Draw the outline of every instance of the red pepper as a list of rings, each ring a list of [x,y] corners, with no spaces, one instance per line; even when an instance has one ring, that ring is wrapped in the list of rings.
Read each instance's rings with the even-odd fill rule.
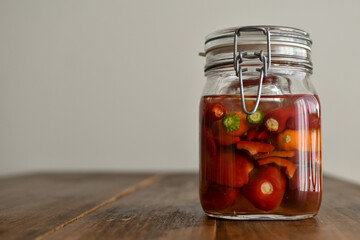
[[[294,105],[290,105],[280,108],[276,109],[268,113],[265,118],[265,126],[268,131],[276,134],[282,132],[286,127],[287,120],[295,115],[295,107]]]
[[[245,197],[256,207],[260,209],[265,211],[269,211],[274,209],[279,206],[282,200],[285,191],[286,185],[286,178],[281,171],[276,166],[266,165],[254,170],[254,172],[250,177],[249,183],[242,188],[242,192]]]
[[[287,128],[294,130],[300,130],[300,128],[304,129],[313,128],[315,129],[320,127],[320,119],[318,114],[310,114],[306,115],[302,114],[298,114],[293,117],[289,118],[287,122]],[[302,126],[301,127],[300,122],[304,121],[304,126]]]
[[[250,129],[247,134],[247,139],[248,141],[253,139],[257,137],[258,135],[258,131],[254,129]]]
[[[273,163],[279,166],[280,167],[284,167],[285,169],[285,173],[288,177],[290,179],[293,177],[297,167],[294,163],[286,159],[277,157],[269,157],[258,160],[259,167],[260,166]]]
[[[234,204],[234,203],[237,199],[239,194],[239,190],[236,188],[232,188],[219,185],[215,184],[209,184],[206,188],[200,192],[200,199],[202,207],[206,210],[210,210],[215,211],[222,210]]]
[[[225,106],[220,103],[213,103],[205,109],[204,120],[207,124],[207,125],[211,125],[214,121],[222,119],[225,115],[226,114],[226,110]]]
[[[237,142],[236,147],[238,149],[242,149],[247,151],[251,154],[249,155],[254,155],[258,153],[259,152],[270,152],[274,150],[274,146],[266,143],[261,142],[243,141],[239,141],[241,142]]]
[[[214,161],[212,165],[212,171],[210,176],[210,180],[221,185],[232,187],[240,187],[248,182],[248,176],[254,166],[251,160],[247,155],[230,151],[230,150],[226,151],[220,151],[217,160]]]
[[[224,129],[222,125],[221,120],[217,120],[219,121],[214,122],[212,129],[213,131],[214,137],[216,141],[219,145],[227,146],[235,143],[240,141],[240,137],[238,136],[234,136],[227,134],[226,130]]]

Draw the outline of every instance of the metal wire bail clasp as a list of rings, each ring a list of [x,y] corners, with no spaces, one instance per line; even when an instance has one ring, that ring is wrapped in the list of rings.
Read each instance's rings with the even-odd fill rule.
[[[263,27],[253,27],[244,27],[240,28],[235,32],[234,39],[234,68],[236,72],[236,76],[239,77],[240,89],[241,98],[242,106],[243,111],[247,114],[253,114],[257,109],[259,104],[261,93],[263,78],[266,77],[271,65],[271,59],[270,38],[270,34],[269,30]],[[239,66],[243,61],[244,58],[249,59],[254,59],[259,58],[262,63],[263,63],[263,67],[255,69],[260,72],[260,76],[259,81],[257,97],[253,110],[247,111],[245,103],[245,98],[243,88],[243,82],[242,73],[248,71],[248,69],[243,67]],[[237,51],[238,39],[241,33],[247,31],[259,31],[263,32],[266,36],[267,40],[267,56],[265,56],[263,50],[259,52],[254,52],[252,55],[247,52]]]

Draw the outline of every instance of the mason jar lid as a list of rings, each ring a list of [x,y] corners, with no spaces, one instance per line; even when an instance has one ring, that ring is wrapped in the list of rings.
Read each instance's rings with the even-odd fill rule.
[[[251,27],[259,27],[267,29],[270,35],[270,40],[272,65],[281,64],[289,64],[293,66],[302,66],[312,71],[311,52],[312,41],[310,38],[309,33],[300,29],[290,27],[262,25],[260,26],[248,26]],[[205,51],[203,54],[206,58],[205,71],[215,68],[233,64],[234,50],[234,37],[237,31],[241,27],[232,27],[213,32],[206,36],[205,41]],[[259,31],[245,31],[238,37],[237,44],[237,49],[241,51],[252,52],[258,52],[263,50],[265,55],[267,55],[267,39],[263,32]],[[242,62],[243,65],[253,65],[257,63],[252,60]]]

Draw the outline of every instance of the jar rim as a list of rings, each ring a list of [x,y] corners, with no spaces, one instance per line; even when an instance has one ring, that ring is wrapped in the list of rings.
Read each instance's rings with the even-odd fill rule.
[[[295,46],[305,48],[311,50],[312,41],[309,33],[305,31],[298,28],[284,26],[262,25],[257,25],[255,26],[245,26],[248,27],[259,27],[266,28],[270,33],[271,40],[272,44],[282,45],[289,46]],[[220,48],[224,47],[233,46],[234,44],[233,40],[234,34],[240,27],[232,27],[228,28],[217,30],[205,36],[205,53],[216,48]],[[263,33],[258,31],[251,31],[242,33],[243,38],[239,38],[238,45],[261,45],[266,43],[263,37]]]

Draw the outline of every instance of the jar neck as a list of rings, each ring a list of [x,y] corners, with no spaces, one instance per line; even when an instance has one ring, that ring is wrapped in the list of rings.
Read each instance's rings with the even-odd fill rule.
[[[277,75],[291,75],[301,73],[309,75],[313,75],[312,74],[314,70],[306,65],[289,63],[290,62],[282,63],[277,63],[273,61],[268,72],[268,76]],[[229,64],[230,65],[219,66],[211,68],[205,71],[205,76],[207,77],[217,75],[224,75],[236,77],[236,73],[234,69],[234,66]],[[263,66],[260,64],[251,64],[245,62],[245,63],[240,66],[245,67],[249,70],[243,74],[245,82],[248,79],[259,78],[260,74],[256,69]]]
[[[311,70],[303,68],[288,66],[272,66],[269,71],[267,76],[263,78],[263,82],[261,96],[270,95],[281,95],[304,94],[317,94],[310,80],[311,76]],[[220,68],[208,70],[205,74],[207,78],[203,93],[203,95],[240,95],[240,89],[239,80],[232,66],[225,68]],[[257,96],[260,73],[253,68],[249,68],[249,71],[243,73],[242,77],[243,77],[244,94],[250,96]]]

